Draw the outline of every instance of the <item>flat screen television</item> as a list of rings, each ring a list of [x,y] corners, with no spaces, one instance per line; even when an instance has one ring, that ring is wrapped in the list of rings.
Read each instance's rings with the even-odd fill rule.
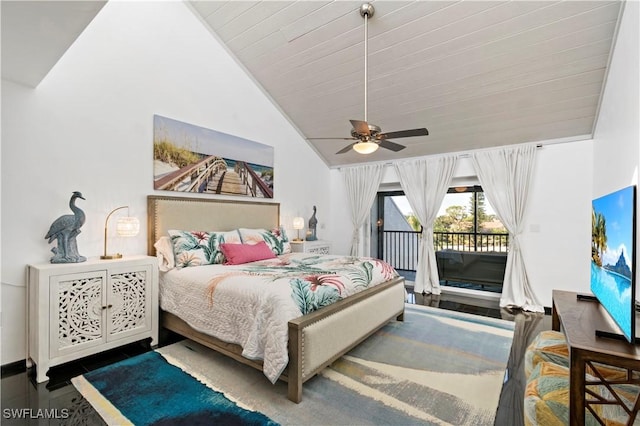
[[[635,224],[636,190],[635,186],[630,186],[592,200],[592,231],[590,289],[597,299],[620,329],[625,339],[630,342],[635,342],[635,240]],[[615,337],[615,333],[598,332],[603,336]]]

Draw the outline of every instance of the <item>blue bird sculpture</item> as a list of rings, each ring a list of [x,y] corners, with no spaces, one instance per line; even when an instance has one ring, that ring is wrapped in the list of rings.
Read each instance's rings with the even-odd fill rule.
[[[57,246],[50,250],[55,254],[51,259],[51,263],[76,263],[86,261],[86,257],[79,255],[77,247],[76,237],[81,232],[80,229],[86,219],[83,211],[75,205],[77,197],[85,201],[85,199],[79,191],[74,191],[69,202],[69,206],[73,213],[61,216],[52,223],[45,237],[50,244],[53,240],[57,240]]]
[[[316,216],[316,207],[314,204],[313,209],[313,213],[311,217],[308,222],[308,230],[306,238],[307,241],[315,241],[317,240],[316,231],[317,224],[318,222]]]

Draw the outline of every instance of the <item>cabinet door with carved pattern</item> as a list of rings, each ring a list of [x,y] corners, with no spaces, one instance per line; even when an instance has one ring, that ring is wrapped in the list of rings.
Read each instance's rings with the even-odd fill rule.
[[[151,330],[152,323],[151,306],[151,265],[137,265],[120,268],[110,268],[109,273],[107,291],[107,341],[118,339],[146,331]]]
[[[106,301],[105,286],[107,279],[105,269],[83,273],[50,276],[50,307],[49,311],[50,315],[50,354],[51,358],[73,353],[83,349],[103,344],[106,340],[104,321],[104,312],[106,308]]]

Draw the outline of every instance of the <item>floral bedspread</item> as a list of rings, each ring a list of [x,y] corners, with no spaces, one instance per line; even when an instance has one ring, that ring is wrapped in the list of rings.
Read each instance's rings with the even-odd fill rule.
[[[263,372],[273,384],[288,364],[288,321],[321,308],[363,290],[398,276],[397,272],[388,264],[378,259],[333,256],[298,253],[291,253],[277,258],[240,265],[210,265],[170,270],[161,274],[160,293],[160,305],[162,309],[177,315],[197,330],[225,341],[243,346],[243,357],[256,360],[263,360]]]

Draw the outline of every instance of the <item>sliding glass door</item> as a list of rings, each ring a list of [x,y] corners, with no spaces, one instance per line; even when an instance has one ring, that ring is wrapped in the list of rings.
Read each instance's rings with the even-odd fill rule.
[[[508,242],[508,233],[485,198],[481,186],[450,187],[434,223],[434,242],[441,284],[497,292],[501,292]],[[382,191],[377,194],[377,199],[372,211],[372,253],[395,267],[399,273],[409,280],[414,280],[418,256],[419,240],[422,226],[413,214],[403,191]]]

